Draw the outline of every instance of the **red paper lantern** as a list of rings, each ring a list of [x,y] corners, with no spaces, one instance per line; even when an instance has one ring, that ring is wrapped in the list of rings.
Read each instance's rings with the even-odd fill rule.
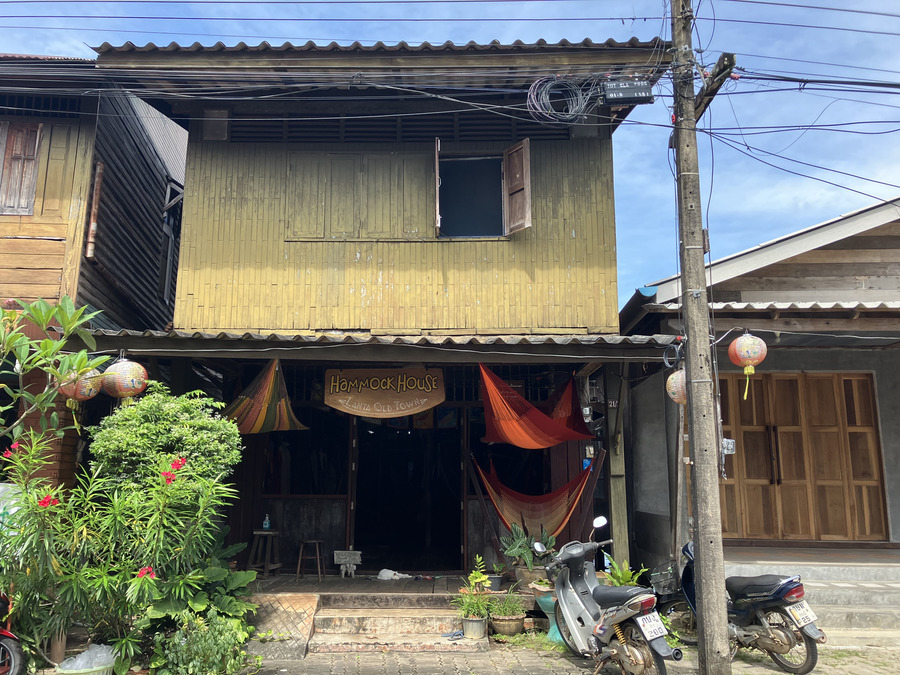
[[[147,372],[141,364],[123,359],[112,364],[104,373],[102,387],[104,392],[111,396],[129,401],[132,397],[140,394],[146,389],[148,382]]]
[[[97,395],[101,391],[102,376],[99,370],[95,369],[77,379],[73,375],[65,379],[59,386],[59,393],[67,398],[78,402],[91,399]]]
[[[675,402],[679,404],[685,404],[687,401],[687,392],[686,373],[684,369],[679,369],[670,374],[666,383],[666,391],[669,397]]]
[[[755,372],[755,366],[762,362],[767,354],[767,345],[762,339],[747,332],[733,340],[729,347],[728,353],[731,360],[735,365],[743,367],[747,379],[743,399],[747,399],[749,387],[749,376]]]

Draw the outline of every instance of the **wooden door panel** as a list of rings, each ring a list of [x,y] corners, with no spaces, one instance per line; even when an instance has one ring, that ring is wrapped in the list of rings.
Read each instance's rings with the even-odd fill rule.
[[[744,536],[751,538],[775,538],[778,527],[777,522],[777,513],[775,491],[775,486],[768,484],[745,485],[744,522]]]
[[[829,485],[820,483],[816,487],[816,523],[821,539],[849,539],[849,532],[848,511],[843,484]]]
[[[795,485],[784,484],[780,491],[780,512],[782,537],[789,539],[811,539],[814,535],[810,510],[810,497],[807,485],[803,482]]]
[[[861,539],[882,540],[887,538],[887,531],[884,510],[882,492],[880,485],[856,485],[854,489],[856,516],[854,524],[856,529],[855,538]]]
[[[730,538],[743,537],[743,531],[741,526],[738,490],[735,483],[721,485],[720,494],[720,505],[723,537]]]

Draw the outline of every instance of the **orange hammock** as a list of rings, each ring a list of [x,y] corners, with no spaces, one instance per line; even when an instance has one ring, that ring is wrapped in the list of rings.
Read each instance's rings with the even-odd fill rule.
[[[305,430],[309,429],[297,419],[293,413],[278,359],[271,361],[239,396],[225,409],[223,414],[237,423],[241,434],[252,434],[276,431]]]
[[[565,425],[572,417],[573,401],[577,404],[573,386],[570,394],[561,398],[553,417],[548,416],[533,406],[500,378],[479,363],[485,409],[486,432],[484,442],[507,443],[528,449],[536,449],[547,448],[569,440],[590,440],[595,437],[588,433],[586,428],[582,431]],[[561,403],[565,407],[563,398],[567,398],[569,409],[557,413]]]
[[[490,467],[490,475],[486,475],[477,462],[473,462],[491,500],[503,524],[511,530],[511,523],[517,523],[528,533],[538,537],[542,527],[553,536],[557,536],[567,524],[573,513],[584,490],[595,461],[592,460],[590,465],[569,482],[551,493],[535,496],[522,494],[505,487],[499,480],[492,461]]]

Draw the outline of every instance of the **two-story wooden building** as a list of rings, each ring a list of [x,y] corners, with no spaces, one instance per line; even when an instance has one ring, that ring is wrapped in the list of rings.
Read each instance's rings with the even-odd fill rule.
[[[269,513],[289,560],[302,539],[322,539],[327,552],[352,546],[362,551],[364,568],[409,570],[463,569],[476,551],[490,556],[491,511],[479,504],[477,478],[469,475],[468,457],[487,470],[492,461],[503,484],[525,494],[541,495],[566,484],[583,469],[584,461],[615,441],[620,364],[659,358],[665,339],[618,337],[612,134],[634,106],[646,101],[671,59],[665,41],[621,43],[374,45],[109,46],[98,47],[100,71],[184,123],[190,130],[173,332],[110,334],[108,338],[139,358],[172,359],[175,390],[195,388],[200,376],[232,400],[276,357],[295,416],[307,429],[245,435],[247,454],[237,476],[242,496],[231,526],[241,539]],[[485,363],[535,405],[545,404],[573,372],[581,377],[582,402],[600,435],[594,441],[573,441],[542,451],[486,442],[479,365]],[[380,380],[384,394],[398,378],[424,374],[441,379],[440,400],[388,391],[380,398],[334,401],[339,378]],[[624,457],[614,447],[596,495],[624,507]],[[561,536],[580,533],[584,522],[580,512]]]
[[[78,304],[104,310],[96,325],[109,328],[162,329],[172,320],[177,263],[186,132],[146,104],[119,89],[96,70],[94,60],[34,56],[0,55],[0,294],[0,298],[55,301],[67,294]],[[75,464],[74,437],[56,447],[58,461],[48,473],[56,480],[71,481]]]

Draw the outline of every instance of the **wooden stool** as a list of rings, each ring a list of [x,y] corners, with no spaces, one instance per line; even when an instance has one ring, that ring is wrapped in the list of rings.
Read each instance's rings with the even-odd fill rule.
[[[315,560],[317,569],[317,579],[321,582],[323,578],[324,560],[320,546],[324,540],[303,540],[300,544],[299,554],[295,579],[303,577],[303,564],[304,560]],[[304,549],[308,544],[310,549],[304,556]],[[315,548],[315,553],[312,552],[313,545]]]
[[[267,578],[270,571],[281,567],[280,556],[280,532],[276,530],[253,530],[253,538],[249,556],[248,569],[263,570],[263,578]]]

